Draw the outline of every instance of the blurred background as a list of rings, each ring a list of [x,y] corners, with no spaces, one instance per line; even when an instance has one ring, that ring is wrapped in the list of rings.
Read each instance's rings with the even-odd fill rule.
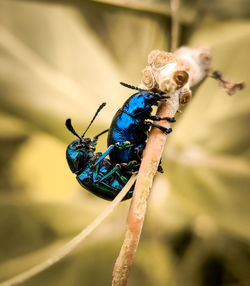
[[[65,119],[70,117],[76,130],[80,133],[85,129],[99,105],[104,101],[108,104],[101,112],[88,132],[90,137],[109,127],[114,114],[132,92],[119,85],[120,80],[135,85],[140,84],[141,70],[146,66],[148,53],[154,48],[169,51],[171,22],[169,1],[152,0],[46,1],[1,0],[0,5],[0,213],[0,281],[22,272],[48,257],[93,220],[110,203],[94,196],[80,187],[67,165],[65,154],[66,146],[76,138],[64,128]],[[156,175],[141,239],[128,285],[189,286],[250,286],[250,144],[250,99],[249,95],[250,75],[250,0],[186,0],[181,3],[180,18],[181,31],[180,44],[190,45],[209,44],[212,48],[214,68],[221,70],[226,78],[246,81],[246,88],[232,97],[227,96],[213,79],[207,79],[198,90],[192,100],[178,117],[167,143],[163,157],[164,174]],[[111,272],[122,243],[125,230],[127,213],[130,201],[122,203],[105,222],[70,255],[54,266],[23,284],[28,286],[53,285],[111,285]],[[106,149],[106,135],[99,139],[98,152]]]

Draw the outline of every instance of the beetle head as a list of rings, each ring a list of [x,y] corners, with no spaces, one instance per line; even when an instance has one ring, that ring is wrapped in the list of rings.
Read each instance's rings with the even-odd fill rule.
[[[67,129],[79,139],[74,140],[67,148],[66,153],[66,158],[69,166],[72,172],[77,174],[78,173],[85,167],[90,159],[94,156],[95,148],[98,136],[99,136],[104,133],[98,134],[100,135],[95,136],[93,140],[92,139],[83,137],[93,122],[99,112],[106,104],[107,103],[103,103],[98,109],[96,113],[88,126],[81,137],[77,134],[71,123],[71,119],[67,119],[65,124],[66,124]]]
[[[67,148],[66,153],[66,157],[68,164],[70,168],[73,173],[77,173],[81,171],[86,165],[87,163],[93,155],[95,149],[90,147],[92,142],[90,138],[84,138],[81,140],[77,139],[72,142]]]
[[[94,156],[93,155],[95,148],[92,143],[92,140],[89,138],[80,137],[75,131],[71,124],[71,120],[67,119],[66,123],[66,127],[75,135],[79,138],[75,140],[67,147],[66,153],[66,157],[68,164],[70,168],[73,173],[77,173],[81,171],[86,165],[90,158]]]
[[[158,103],[162,101],[166,101],[169,97],[170,96],[165,96],[163,92],[147,91],[143,93],[143,96],[146,104],[149,104],[151,106],[155,105],[158,106]]]

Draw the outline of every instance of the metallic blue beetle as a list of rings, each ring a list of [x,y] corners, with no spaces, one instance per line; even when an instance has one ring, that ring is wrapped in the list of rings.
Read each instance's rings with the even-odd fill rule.
[[[75,140],[67,147],[66,154],[66,158],[71,171],[75,174],[77,179],[81,186],[82,186],[97,196],[109,200],[113,200],[125,185],[131,176],[131,168],[135,167],[128,163],[119,164],[115,164],[111,161],[105,158],[109,152],[101,153],[94,153],[97,145],[98,137],[110,130],[108,129],[95,136],[92,141],[90,138],[84,138],[85,134],[93,122],[99,112],[105,105],[104,102],[98,109],[86,130],[81,137],[77,134],[72,125],[70,119],[66,119],[66,126],[71,133],[72,133],[79,138]],[[123,142],[122,144],[116,143],[109,148],[112,148],[122,150],[131,148],[131,145],[127,142]],[[134,186],[133,185],[124,199],[125,200],[131,198]]]
[[[123,163],[130,163],[133,171],[137,170],[140,164],[143,149],[144,149],[148,135],[149,128],[152,126],[159,128],[162,132],[169,133],[173,130],[172,129],[163,127],[146,120],[153,120],[155,121],[166,120],[170,122],[175,122],[175,119],[167,117],[161,118],[160,117],[151,115],[152,111],[152,106],[157,106],[160,101],[165,101],[169,96],[164,96],[160,93],[149,90],[144,90],[121,82],[123,86],[140,91],[130,96],[121,109],[118,110],[113,119],[109,130],[107,143],[108,143],[109,148],[105,153],[104,157],[109,153],[110,160],[112,164]],[[120,149],[114,148],[113,146],[118,143],[122,144],[124,142],[128,142],[130,148],[124,149],[126,148]],[[162,168],[159,165],[158,171],[162,172]]]

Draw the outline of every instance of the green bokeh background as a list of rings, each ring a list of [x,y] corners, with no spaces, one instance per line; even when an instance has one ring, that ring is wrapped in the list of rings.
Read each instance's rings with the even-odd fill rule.
[[[73,139],[64,126],[65,119],[71,117],[77,131],[84,130],[100,103],[106,101],[107,105],[87,134],[93,136],[109,126],[113,115],[129,95],[130,91],[120,86],[120,80],[137,85],[140,81],[141,70],[145,67],[148,53],[153,49],[169,50],[170,28],[169,1],[143,1],[27,1],[1,0],[0,6],[0,214],[0,281],[26,270],[49,256],[93,220],[109,203],[98,198],[83,190],[70,172],[65,159],[65,148]],[[167,143],[163,157],[164,174],[158,174],[155,180],[141,239],[128,285],[215,286],[250,286],[250,144],[250,99],[249,95],[250,75],[250,0],[186,1],[181,3],[181,43],[191,45],[208,44],[212,46],[214,68],[222,70],[226,78],[246,81],[246,88],[232,97],[227,96],[212,79],[207,79],[179,116]],[[27,286],[54,285],[66,286],[91,285],[111,285],[111,273],[123,239],[129,202],[123,202],[103,224],[73,253],[51,268],[22,284]],[[97,150],[104,151],[106,147],[106,137],[102,136]]]

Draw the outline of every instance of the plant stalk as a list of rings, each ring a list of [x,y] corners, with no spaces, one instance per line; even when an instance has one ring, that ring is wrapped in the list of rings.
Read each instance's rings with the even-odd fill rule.
[[[147,206],[147,202],[150,192],[155,174],[156,174],[163,150],[166,141],[167,135],[157,128],[152,128],[143,155],[143,159],[139,171],[129,212],[128,218],[127,229],[124,242],[119,255],[116,261],[113,273],[113,277],[112,286],[124,286],[127,284],[127,280],[129,276],[130,269],[134,259],[142,228]],[[161,103],[156,114],[162,117],[174,117],[179,107],[179,97],[178,92],[175,92],[167,102]],[[170,123],[165,121],[155,123],[168,128],[170,127]]]

